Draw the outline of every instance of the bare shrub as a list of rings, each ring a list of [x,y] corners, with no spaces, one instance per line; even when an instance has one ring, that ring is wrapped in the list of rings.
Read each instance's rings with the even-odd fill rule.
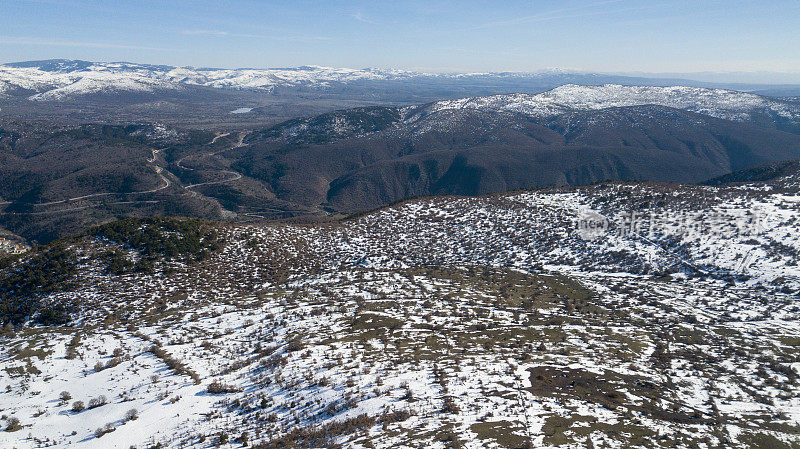
[[[7,425],[5,431],[8,432],[14,432],[22,429],[22,426],[20,420],[16,417],[12,417],[8,419]]]
[[[105,405],[107,402],[107,398],[103,395],[98,396],[98,397],[90,399],[88,405],[88,409],[91,409],[99,407]]]
[[[100,438],[103,436],[116,430],[116,427],[112,424],[114,423],[108,423],[102,427],[97,428],[95,431],[95,436],[96,438]]]
[[[207,390],[210,394],[220,394],[235,393],[241,390],[236,387],[215,381],[208,385]]]
[[[139,413],[137,409],[133,408],[126,412],[124,419],[125,422],[137,420],[139,416]]]

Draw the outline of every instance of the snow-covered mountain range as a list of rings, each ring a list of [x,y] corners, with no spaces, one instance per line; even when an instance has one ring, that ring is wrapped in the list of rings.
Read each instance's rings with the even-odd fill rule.
[[[229,124],[250,129],[355,106],[384,106],[433,104],[426,109],[410,108],[408,118],[444,110],[480,109],[488,112],[503,111],[519,112],[540,119],[564,113],[634,105],[661,105],[795,132],[800,126],[800,99],[784,96],[800,93],[789,86],[776,97],[776,86],[709,83],[684,79],[663,79],[549,69],[536,72],[459,73],[436,73],[368,68],[358,69],[307,66],[291,68],[239,69],[185,67],[117,62],[108,63],[58,59],[0,64],[0,100],[5,118],[79,122],[157,122],[180,126]]]
[[[793,121],[800,120],[800,102],[766,97],[749,93],[727,90],[680,86],[657,87],[653,86],[627,86],[611,84],[596,86],[588,86],[569,84],[538,94],[512,94],[439,101],[427,108],[425,112],[430,113],[446,110],[475,109],[487,111],[514,112],[538,118],[552,117],[572,111],[586,111],[610,108],[649,105],[657,105],[686,110],[728,120],[745,121],[752,119],[754,114],[761,114],[765,113]]]
[[[299,87],[324,88],[361,81],[458,80],[486,78],[499,79],[547,79],[555,77],[566,77],[575,81],[575,76],[593,80],[596,75],[552,69],[533,73],[506,72],[498,73],[429,73],[414,71],[369,68],[359,69],[306,66],[291,68],[270,68],[262,69],[246,68],[230,69],[185,67],[117,62],[108,63],[58,59],[52,60],[0,64],[0,94],[22,93],[32,100],[62,100],[99,93],[134,92],[156,92],[160,90],[175,90],[193,87],[270,92],[279,87],[295,88]]]
[[[763,107],[766,103],[779,114],[792,114],[779,100],[768,100],[753,94],[693,87],[673,87],[677,83],[695,87],[705,84],[688,80],[671,80],[639,78],[551,69],[536,72],[460,73],[436,73],[368,68],[358,69],[311,66],[260,69],[248,68],[231,69],[182,67],[121,62],[97,62],[58,59],[0,64],[0,99],[4,95],[22,96],[34,100],[66,100],[99,93],[148,92],[179,90],[195,87],[263,92],[272,92],[278,88],[314,88],[323,89],[360,82],[468,83],[477,80],[482,88],[470,86],[474,92],[485,91],[487,82],[502,91],[539,92],[558,86],[562,87],[541,95],[502,95],[442,102],[440,108],[487,107],[519,111],[538,116],[562,112],[566,109],[588,109],[645,104],[658,104],[705,113],[723,108],[732,111],[724,117],[740,116],[744,108]],[[604,84],[622,84],[641,87],[624,87]],[[647,87],[651,84],[664,87]]]
[[[121,91],[153,92],[159,90],[180,89],[191,86],[231,89],[269,91],[279,86],[313,86],[324,87],[332,83],[345,83],[357,80],[391,79],[413,77],[425,75],[414,72],[368,69],[344,69],[312,66],[282,69],[220,69],[179,67],[124,63],[96,63],[81,61],[58,60],[0,65],[0,93],[16,91],[30,91],[30,100],[61,100],[76,96]]]

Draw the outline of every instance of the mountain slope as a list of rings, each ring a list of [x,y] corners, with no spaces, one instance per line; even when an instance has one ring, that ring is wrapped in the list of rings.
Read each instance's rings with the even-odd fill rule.
[[[0,302],[28,305],[25,325],[5,326],[0,341],[0,380],[6,387],[0,405],[6,415],[0,445],[11,447],[208,447],[245,444],[262,449],[287,447],[464,448],[702,447],[781,448],[798,444],[800,376],[796,296],[800,286],[797,196],[766,191],[760,186],[722,187],[608,183],[600,185],[469,198],[443,197],[413,200],[351,220],[324,226],[217,225],[195,221],[134,220],[115,223],[0,265]],[[588,216],[608,218],[610,224],[598,238],[586,239],[579,224]],[[13,289],[26,281],[43,287],[27,297]],[[35,284],[44,273],[55,282]]]
[[[679,86],[665,87],[608,85],[594,86],[565,85],[543,93],[534,95],[526,94],[502,95],[437,102],[427,107],[426,112],[456,109],[475,109],[514,112],[537,118],[553,117],[567,112],[596,110],[617,107],[648,105],[657,105],[680,109],[729,120],[745,122],[792,131],[800,131],[800,101],[770,98],[736,91]]]
[[[245,174],[269,183],[279,197],[302,204],[321,205],[333,210],[351,212],[376,207],[411,196],[435,194],[473,195],[552,185],[583,185],[607,179],[628,179],[682,182],[699,182],[714,176],[772,161],[800,158],[800,136],[793,134],[661,106],[635,106],[583,111],[579,110],[539,117],[494,107],[443,108],[436,105],[396,109],[372,109],[366,117],[361,110],[343,111],[307,120],[300,120],[248,135],[246,148],[224,154]]]
[[[794,160],[762,165],[746,169],[741,170],[706,181],[704,184],[710,185],[739,184],[761,184],[776,189],[792,190],[797,191],[800,187],[800,161]]]
[[[38,123],[0,122],[0,175],[7,181],[0,185],[0,224],[31,241],[45,243],[56,238],[75,233],[97,224],[126,215],[185,215],[219,218],[220,204],[186,195],[175,175],[166,169],[166,159],[173,152],[191,151],[209,142],[215,135],[206,131],[178,130],[157,125],[91,125],[55,127]]]

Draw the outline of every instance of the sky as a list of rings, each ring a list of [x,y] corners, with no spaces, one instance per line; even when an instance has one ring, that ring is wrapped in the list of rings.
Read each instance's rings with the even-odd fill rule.
[[[0,62],[61,58],[101,61],[124,61],[198,67],[290,67],[304,65],[393,68],[439,72],[530,71],[551,68],[617,73],[640,72],[673,73],[712,72],[781,72],[790,77],[800,74],[800,0],[672,0],[584,0],[488,1],[466,0],[351,1],[161,0],[92,1],[80,0],[0,0]]]

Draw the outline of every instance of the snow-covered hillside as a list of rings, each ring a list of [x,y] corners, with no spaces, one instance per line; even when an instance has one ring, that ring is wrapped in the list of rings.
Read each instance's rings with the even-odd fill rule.
[[[7,432],[0,432],[1,447],[243,447],[346,447],[350,448],[663,447],[783,448],[796,443],[800,422],[800,333],[797,295],[800,288],[800,196],[794,191],[762,184],[714,187],[625,184],[615,183],[582,188],[533,191],[474,198],[443,197],[413,200],[340,223],[320,225],[209,225],[224,241],[204,262],[156,260],[153,272],[138,267],[147,254],[175,235],[173,231],[144,245],[141,236],[151,236],[152,225],[142,224],[128,241],[120,232],[93,233],[65,244],[80,268],[67,286],[42,298],[45,311],[54,304],[71,305],[72,322],[65,326],[6,326],[0,341],[0,407]],[[581,224],[586,216],[596,220],[587,235]]]
[[[727,90],[677,86],[664,87],[608,85],[598,86],[583,86],[571,84],[562,86],[540,94],[514,94],[469,98],[437,102],[424,109],[425,113],[467,108],[494,111],[519,113],[538,118],[551,117],[573,111],[583,111],[619,107],[647,105],[657,105],[686,110],[729,120],[744,121],[752,119],[754,114],[769,114],[796,122],[800,122],[800,103],[775,99],[748,93]]]
[[[0,94],[20,90],[31,91],[29,98],[33,100],[60,100],[88,94],[130,91],[152,92],[161,89],[178,89],[188,86],[199,86],[227,89],[269,91],[277,87],[295,87],[299,86],[324,87],[334,83],[345,83],[359,80],[398,79],[424,75],[414,72],[368,69],[351,69],[320,67],[306,67],[279,69],[218,69],[159,66],[124,63],[89,63],[76,65],[73,60],[42,66],[30,66],[0,65]]]

